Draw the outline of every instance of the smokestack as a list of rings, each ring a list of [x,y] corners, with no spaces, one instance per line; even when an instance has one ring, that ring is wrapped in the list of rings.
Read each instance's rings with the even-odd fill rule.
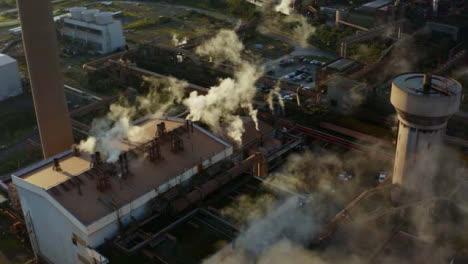
[[[427,93],[430,92],[430,91],[432,87],[432,74],[430,73],[425,73],[423,79],[423,91]]]
[[[41,140],[44,158],[48,158],[54,155],[65,151],[69,149],[73,143],[73,138],[70,120],[65,98],[64,88],[60,68],[58,53],[58,46],[55,26],[52,14],[52,5],[50,0],[17,0],[22,30],[23,41],[31,85],[38,126]]]

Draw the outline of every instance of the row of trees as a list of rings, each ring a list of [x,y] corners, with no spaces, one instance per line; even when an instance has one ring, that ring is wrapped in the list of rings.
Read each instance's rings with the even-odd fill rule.
[[[0,7],[15,7],[16,5],[16,0],[0,0]]]

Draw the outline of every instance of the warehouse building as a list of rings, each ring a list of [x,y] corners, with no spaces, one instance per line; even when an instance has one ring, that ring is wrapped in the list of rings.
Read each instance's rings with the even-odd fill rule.
[[[122,141],[120,147],[122,152],[119,157],[119,161],[114,164],[104,162],[104,158],[97,152],[91,155],[72,150],[57,155],[29,167],[12,175],[13,182],[16,186],[32,245],[36,254],[51,263],[105,263],[109,261],[93,249],[119,233],[123,227],[136,220],[140,220],[151,214],[151,205],[154,198],[177,186],[184,186],[189,184],[192,177],[209,167],[231,157],[233,150],[232,146],[200,127],[177,118],[147,119],[137,123],[145,132],[138,142]]]

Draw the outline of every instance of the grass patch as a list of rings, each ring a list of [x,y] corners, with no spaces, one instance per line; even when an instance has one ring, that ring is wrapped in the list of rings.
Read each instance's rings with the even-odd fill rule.
[[[163,17],[161,18],[146,18],[129,24],[124,27],[124,29],[129,30],[137,30],[146,29],[151,27],[155,27],[159,25],[166,24],[172,21],[172,19],[167,17]]]
[[[312,60],[316,60],[322,62],[328,63],[334,60],[335,59],[327,58],[329,57],[319,56],[304,56],[307,58]]]
[[[9,156],[2,160],[0,164],[0,175],[11,173],[19,169],[29,165],[42,159],[42,153],[40,149],[34,148],[31,152],[25,155],[25,151],[23,150],[12,152]],[[8,240],[5,245],[0,244],[0,249],[5,249],[5,247],[10,245]]]
[[[274,59],[278,58],[293,51],[293,47],[288,44],[284,42],[258,33],[259,32],[255,32],[247,35],[242,39],[247,48],[254,53],[259,53],[263,58]],[[264,47],[258,48],[254,45],[260,44]]]
[[[227,15],[236,17],[244,20],[245,21],[249,21],[257,19],[260,17],[260,13],[257,11],[255,6],[249,3],[244,0],[199,0],[195,1],[191,0],[155,0],[158,2],[163,2],[173,4],[184,5],[218,12],[223,13]]]
[[[30,134],[33,130],[36,125],[36,120],[34,111],[33,107],[29,108],[29,106],[25,108],[20,107],[18,108],[15,102],[15,98],[10,98],[12,99],[7,100],[5,104],[0,107],[0,127],[5,128],[5,129],[0,130],[0,145],[10,145],[22,140]]]

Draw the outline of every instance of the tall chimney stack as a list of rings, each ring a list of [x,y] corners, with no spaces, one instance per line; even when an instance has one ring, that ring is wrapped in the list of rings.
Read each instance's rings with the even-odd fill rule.
[[[52,13],[52,4],[50,0],[17,0],[22,30],[23,41],[31,85],[38,126],[41,140],[44,158],[48,158],[69,149],[73,143],[73,138],[69,114],[66,103],[63,81],[60,70],[60,65],[58,51],[57,35]]]

